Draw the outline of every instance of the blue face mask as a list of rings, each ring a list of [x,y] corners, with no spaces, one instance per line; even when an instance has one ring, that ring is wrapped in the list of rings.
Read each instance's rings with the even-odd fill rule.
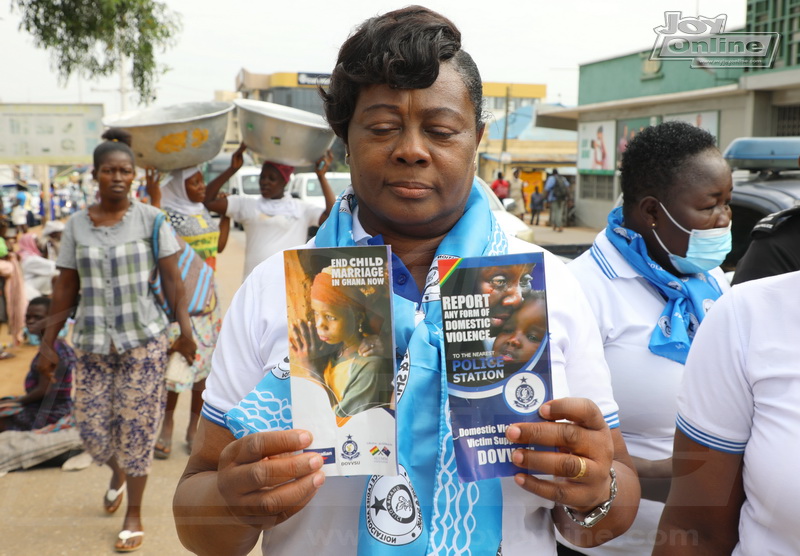
[[[704,230],[687,230],[677,222],[666,209],[663,204],[659,203],[664,211],[673,223],[681,230],[690,235],[688,247],[684,258],[673,254],[669,251],[660,239],[657,233],[653,230],[655,236],[661,246],[666,252],[673,267],[681,274],[694,274],[706,272],[720,265],[732,248],[731,221],[726,228],[715,228]]]

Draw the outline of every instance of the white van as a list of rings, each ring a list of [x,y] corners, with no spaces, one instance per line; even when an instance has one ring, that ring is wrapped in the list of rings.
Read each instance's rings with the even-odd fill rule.
[[[325,201],[317,175],[313,172],[294,174],[288,185],[287,189],[292,196],[299,199],[324,208],[325,206]],[[338,197],[351,183],[351,177],[349,172],[328,172],[326,176],[335,196]]]

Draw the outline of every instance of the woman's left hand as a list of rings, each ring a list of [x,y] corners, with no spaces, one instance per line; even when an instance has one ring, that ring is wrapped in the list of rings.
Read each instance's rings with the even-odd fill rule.
[[[515,481],[525,490],[580,512],[589,512],[610,498],[610,470],[614,457],[614,446],[610,430],[599,408],[590,400],[583,398],[561,398],[546,403],[539,410],[540,416],[548,421],[537,423],[518,423],[510,426],[506,431],[506,437],[515,444],[554,446],[557,451],[545,451],[522,449],[515,450],[511,460],[521,468],[544,474],[553,475],[552,481],[524,474],[515,475]],[[570,422],[552,422],[566,419]]]
[[[184,335],[180,335],[173,343],[168,351],[168,355],[174,352],[179,352],[186,360],[189,365],[194,365],[195,357],[197,347],[192,337],[188,337]]]

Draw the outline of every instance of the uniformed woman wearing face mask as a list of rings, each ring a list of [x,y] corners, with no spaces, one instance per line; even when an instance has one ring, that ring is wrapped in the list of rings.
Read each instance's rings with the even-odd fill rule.
[[[620,408],[620,426],[642,483],[642,502],[635,522],[627,533],[596,549],[579,549],[584,554],[649,554],[652,550],[662,506],[669,488],[677,395],[687,355],[697,329],[716,299],[730,288],[719,267],[731,247],[731,171],[716,146],[715,137],[703,130],[683,122],[666,122],[644,130],[629,143],[621,162],[621,183],[624,205],[608,214],[608,225],[597,237],[591,249],[569,265],[583,287],[596,316],[612,378],[613,389]]]

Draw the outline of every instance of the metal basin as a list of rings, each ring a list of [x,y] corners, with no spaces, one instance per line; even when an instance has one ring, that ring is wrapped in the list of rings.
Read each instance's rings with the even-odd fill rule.
[[[324,155],[334,141],[335,135],[322,116],[309,112],[273,103],[249,99],[237,99],[233,101],[238,108],[238,119],[243,142],[262,159],[293,166],[305,166],[313,163]]]
[[[132,148],[136,157],[136,164],[141,167],[153,167],[163,171],[167,171],[197,165],[209,160],[219,153],[223,145],[227,128],[228,113],[235,107],[231,102],[188,102],[182,104],[158,108],[153,108],[111,116],[103,119],[104,126],[122,128],[132,135]]]

